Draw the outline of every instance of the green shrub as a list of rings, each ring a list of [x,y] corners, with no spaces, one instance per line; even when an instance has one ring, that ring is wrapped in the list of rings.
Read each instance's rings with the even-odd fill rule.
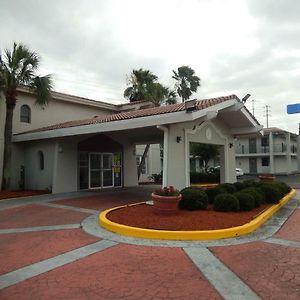
[[[235,186],[235,187],[237,191],[239,191],[245,188],[245,186],[243,182],[236,182],[232,184]]]
[[[255,207],[257,207],[264,203],[265,203],[265,195],[263,191],[259,188],[253,187],[250,187],[243,189],[241,192],[249,194],[254,198],[255,203]]]
[[[205,190],[206,195],[207,193],[209,203],[214,203],[215,197],[220,194],[222,193],[226,193],[227,191],[221,187],[219,186]]]
[[[243,181],[244,186],[246,187],[244,188],[251,187],[258,187],[263,183],[253,180],[255,179],[251,179]]]
[[[248,211],[252,210],[255,206],[255,202],[254,198],[250,193],[246,193],[242,191],[234,194],[234,195],[239,201],[239,207],[240,211]]]
[[[214,210],[219,211],[238,211],[239,209],[239,200],[232,194],[227,193],[223,193],[221,194],[220,194],[215,197],[214,206]]]
[[[220,184],[219,187],[223,188],[225,190],[229,193],[235,193],[237,190],[234,184],[228,183],[222,183],[224,184]]]
[[[261,184],[260,188],[264,193],[266,201],[266,203],[278,203],[279,201],[282,197],[282,192],[277,186],[272,183],[265,183]]]
[[[193,183],[216,183],[220,181],[220,177],[219,174],[215,173],[196,172],[191,172],[190,175],[190,182]]]
[[[182,209],[193,210],[200,210],[207,209],[208,203],[208,198],[205,192],[199,188],[193,187],[189,187],[184,189],[180,192],[182,196],[182,198],[179,203],[179,207]]]
[[[273,184],[278,187],[281,191],[282,192],[282,196],[284,196],[290,192],[292,188],[290,186],[283,182],[279,181],[275,181],[271,184]]]

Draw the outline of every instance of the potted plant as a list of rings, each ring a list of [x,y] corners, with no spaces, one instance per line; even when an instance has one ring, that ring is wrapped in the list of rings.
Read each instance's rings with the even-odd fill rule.
[[[273,182],[276,178],[274,175],[270,174],[262,174],[260,175],[259,176],[259,177],[261,181],[266,183]]]
[[[170,187],[165,187],[161,189],[154,191],[151,196],[153,201],[153,206],[156,212],[166,214],[174,213],[177,212],[178,208],[179,201],[180,201],[182,196],[179,191],[172,186],[168,186]]]

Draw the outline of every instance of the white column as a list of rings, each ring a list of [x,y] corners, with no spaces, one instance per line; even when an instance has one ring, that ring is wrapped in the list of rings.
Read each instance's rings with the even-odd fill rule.
[[[123,156],[124,154],[123,160],[123,164],[124,166],[123,171],[124,175],[123,177],[124,179],[123,186],[127,187],[130,186],[138,186],[137,168],[136,159],[136,145],[129,142],[125,142],[124,144],[123,142],[123,151],[124,149]]]
[[[189,163],[186,167],[186,162],[189,158],[186,152],[189,145],[187,144],[186,137],[185,133],[183,129],[176,125],[170,125],[169,127],[166,145],[167,145],[166,157],[163,158],[167,160],[167,167],[164,163],[164,173],[166,168],[166,172],[167,174],[165,178],[166,185],[173,185],[176,189],[181,189],[189,185]]]
[[[168,127],[158,125],[157,128],[161,130],[163,130],[164,134],[163,154],[163,178],[162,183],[163,187],[169,186],[168,185],[168,171],[167,173],[168,167],[168,134],[169,132]]]
[[[291,172],[291,140],[290,133],[286,133],[286,153],[287,169],[287,174],[290,174]]]
[[[269,155],[270,167],[269,165],[270,169],[270,173],[273,174],[274,174],[274,147],[273,134],[271,131],[269,134]]]
[[[300,173],[300,135],[298,135],[297,140],[297,160],[298,170]]]

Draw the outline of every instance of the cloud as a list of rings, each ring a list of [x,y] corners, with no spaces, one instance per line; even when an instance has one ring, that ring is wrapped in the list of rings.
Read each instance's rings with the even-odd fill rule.
[[[135,68],[150,69],[166,85],[173,87],[172,70],[182,65],[190,65],[201,79],[201,87],[195,97],[201,98],[236,93],[240,98],[249,92],[256,101],[258,118],[264,122],[262,107],[267,104],[272,106],[272,116],[270,123],[293,131],[297,130],[299,116],[287,116],[285,110],[286,104],[299,102],[300,50],[300,19],[298,15],[300,8],[300,1],[294,0],[242,0],[199,0],[175,1],[118,0],[102,1],[90,0],[86,2],[78,0],[45,1],[39,0],[1,0],[0,19],[5,26],[0,26],[1,46],[11,48],[13,41],[21,41],[42,56],[42,73],[54,73],[57,90],[68,93],[110,102],[124,102],[123,91],[126,87],[126,76]]]

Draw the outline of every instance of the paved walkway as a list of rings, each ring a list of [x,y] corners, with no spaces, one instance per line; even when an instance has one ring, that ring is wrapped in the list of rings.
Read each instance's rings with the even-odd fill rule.
[[[255,233],[242,237],[217,241],[171,241],[147,240],[124,237],[106,231],[97,227],[97,216],[100,211],[113,206],[147,200],[154,186],[141,188],[93,193],[73,193],[58,195],[46,195],[0,202],[0,299],[162,299],[300,299],[300,190],[292,201]]]

